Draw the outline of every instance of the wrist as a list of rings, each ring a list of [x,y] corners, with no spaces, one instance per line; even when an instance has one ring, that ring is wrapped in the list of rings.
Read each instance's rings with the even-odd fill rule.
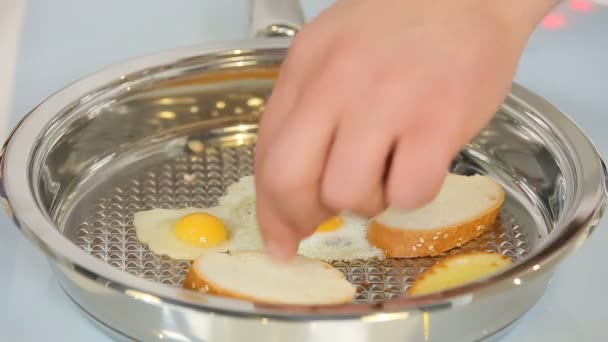
[[[498,21],[498,25],[502,26],[504,32],[515,39],[513,43],[520,46],[523,49],[529,37],[543,18],[562,0],[530,0],[494,1],[490,0],[488,4],[492,13],[492,17]]]
[[[528,34],[532,32],[542,20],[561,0],[514,0],[512,1],[496,1],[497,10],[502,12],[502,15],[507,24],[514,28],[519,27],[517,28]]]

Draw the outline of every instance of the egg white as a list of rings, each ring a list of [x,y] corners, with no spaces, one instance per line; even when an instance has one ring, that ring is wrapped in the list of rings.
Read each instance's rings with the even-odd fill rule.
[[[154,209],[136,213],[134,220],[137,236],[140,241],[147,244],[152,252],[176,259],[185,259],[192,260],[206,252],[247,251],[264,251],[264,245],[260,230],[257,222],[255,189],[253,176],[245,176],[228,187],[225,195],[220,198],[216,207],[201,209],[197,208],[177,209]],[[371,245],[366,237],[369,220],[350,213],[342,213],[343,223],[341,227],[332,232],[317,232],[301,241],[297,254],[326,261],[384,258],[383,251]],[[219,218],[225,225],[229,234],[229,240],[218,246],[211,248],[205,248],[193,246],[179,240],[173,232],[173,226],[181,217],[196,212],[203,212],[211,214]]]
[[[256,235],[257,227],[255,213],[255,194],[253,176],[246,176],[229,186],[225,195],[220,198],[217,206],[208,208],[162,209],[153,209],[135,213],[133,222],[138,240],[143,243],[147,244],[149,249],[157,255],[165,255],[173,259],[193,260],[207,252],[222,252],[242,250],[253,251],[263,251],[263,244],[261,238]],[[200,247],[189,244],[179,239],[174,232],[174,227],[177,221],[184,216],[193,213],[208,213],[220,219],[228,231],[228,240],[216,247]]]
[[[380,259],[384,259],[384,252],[380,249],[373,246],[369,243],[366,237],[369,220],[350,213],[341,213],[344,222],[342,226],[333,231],[325,232],[316,232],[302,241],[299,246],[298,253],[302,255],[327,261],[351,261],[357,259],[367,260],[375,258]]]
[[[147,244],[150,251],[158,255],[165,255],[173,259],[192,260],[207,252],[224,252],[228,251],[231,237],[234,233],[230,219],[230,216],[225,208],[215,207],[203,209],[197,208],[173,209],[154,209],[135,213],[133,222],[138,240],[143,243]],[[183,217],[193,213],[207,213],[216,217],[222,221],[228,231],[228,240],[217,246],[204,248],[189,244],[179,239],[174,232],[174,227],[177,221]]]

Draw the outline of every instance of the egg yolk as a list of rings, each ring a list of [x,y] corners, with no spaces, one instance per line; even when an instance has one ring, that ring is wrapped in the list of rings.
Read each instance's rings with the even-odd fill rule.
[[[340,216],[335,216],[328,219],[322,223],[317,227],[316,232],[329,232],[334,231],[341,227],[342,226],[344,221],[342,217]]]
[[[227,231],[222,221],[215,216],[205,213],[194,213],[185,216],[178,220],[175,225],[174,228],[176,236],[181,240],[189,244],[200,247],[211,247],[216,246],[227,240]]]

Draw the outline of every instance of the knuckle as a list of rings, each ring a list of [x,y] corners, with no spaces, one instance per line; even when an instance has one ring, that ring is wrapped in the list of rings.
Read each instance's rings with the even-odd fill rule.
[[[344,39],[336,38],[334,42],[327,47],[324,56],[323,64],[320,73],[320,79],[324,79],[330,82],[347,82],[351,79],[353,74],[363,72],[360,66],[366,64],[364,58],[364,54],[361,53],[362,49],[358,48],[359,45],[355,42]]]
[[[303,30],[294,37],[290,46],[289,46],[286,58],[287,61],[298,60],[301,58],[305,58],[310,50],[311,45],[315,41],[311,38],[313,37],[309,38],[309,34],[307,30]]]
[[[361,54],[355,43],[343,40],[337,40],[336,44],[331,47],[327,54],[327,58],[325,72],[332,73],[330,72],[339,73],[350,73],[360,68],[361,64]]]

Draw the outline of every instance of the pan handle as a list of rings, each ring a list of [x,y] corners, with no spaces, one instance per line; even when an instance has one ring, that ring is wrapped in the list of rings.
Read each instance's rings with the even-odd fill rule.
[[[293,37],[301,28],[305,21],[302,9],[299,0],[252,0],[250,4],[250,27],[251,35],[255,37]]]

